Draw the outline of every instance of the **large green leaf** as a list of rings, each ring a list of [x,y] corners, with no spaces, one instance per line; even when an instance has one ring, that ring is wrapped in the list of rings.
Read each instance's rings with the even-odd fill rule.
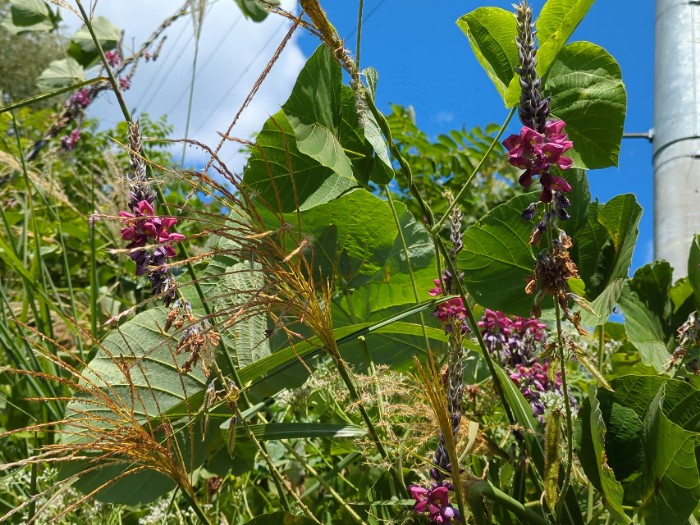
[[[603,324],[611,313],[619,298],[625,283],[638,233],[638,225],[643,211],[632,194],[618,196],[602,206],[597,203],[591,203],[588,210],[587,223],[574,236],[574,245],[572,249],[572,256],[577,265],[580,274],[585,284],[586,296],[600,317],[594,316],[584,311],[582,315],[586,324]]]
[[[244,183],[273,209],[282,212],[292,212],[297,209],[306,210],[333,200],[356,185],[353,175],[340,174],[323,165],[313,158],[299,151],[296,142],[296,136],[283,111],[281,111],[268,119],[257,138],[244,173]]]
[[[235,316],[240,319],[232,326],[220,331],[226,349],[235,359],[235,364],[240,368],[248,365],[270,354],[270,346],[266,331],[268,327],[266,314],[260,313],[251,315],[240,309],[251,297],[263,287],[264,281],[259,265],[251,266],[251,261],[244,261],[225,268],[219,278],[214,280],[213,288],[207,288],[207,301],[214,306],[214,310],[219,316],[228,312],[230,318]]]
[[[639,268],[635,273],[633,279],[627,282],[619,299],[619,305],[625,316],[625,327],[628,338],[640,352],[642,362],[646,365],[652,366],[659,372],[663,371],[670,356],[669,345],[673,344],[675,327],[671,325],[672,313],[672,305],[670,297],[672,278],[672,269],[667,261],[657,261]]]
[[[78,62],[82,66],[86,68],[96,64],[100,59],[97,47],[87,27],[84,24],[72,37],[68,50],[68,54]],[[99,16],[94,18],[91,22],[93,30],[103,50],[106,51],[116,48],[121,38],[122,33],[120,29],[115,26],[105,17]]]
[[[667,414],[675,409],[689,397],[698,393],[690,385],[680,382],[675,382],[682,395],[675,395],[676,400],[670,400],[667,391],[673,383],[667,383],[660,389],[650,405],[645,421],[645,443],[647,464],[644,479],[645,490],[640,515],[649,523],[685,523],[697,505],[700,498],[700,474],[698,470],[697,453],[700,435],[696,432],[688,431],[670,419]],[[687,407],[682,407],[681,414],[689,408],[698,409],[697,402]]]
[[[688,273],[688,280],[693,290],[696,299],[696,303],[700,305],[700,235],[696,234],[692,242],[689,254],[688,267],[687,269]]]
[[[409,269],[409,262],[420,299],[428,299],[427,292],[433,287],[436,276],[434,245],[430,236],[423,225],[419,224],[403,204],[394,202],[402,232],[397,232],[390,250],[384,253],[386,258],[382,265],[369,281],[351,291],[339,305],[346,312],[348,319],[355,319],[359,321],[380,320],[373,315],[391,307],[415,303],[416,299]],[[404,241],[408,255],[408,262],[404,248]],[[348,300],[353,305],[347,305]]]
[[[541,11],[537,18],[536,27],[539,48],[537,52],[537,71],[540,76],[545,77],[550,67],[559,53],[564,47],[572,34],[592,5],[595,0],[548,0],[543,6]]]
[[[622,81],[620,67],[612,56],[601,47],[588,42],[573,42],[560,51],[545,80],[545,94],[551,97],[552,114],[566,122],[566,130],[575,147],[566,154],[573,158],[575,167],[593,169],[617,165],[619,150],[626,110],[626,91]]]
[[[622,486],[616,478],[612,469],[607,463],[605,444],[606,426],[597,396],[597,388],[593,385],[589,385],[590,415],[589,421],[598,477],[603,496],[604,503],[614,519],[619,523],[630,523],[630,519],[625,514],[622,506],[624,491]]]
[[[299,152],[309,156],[341,177],[352,178],[352,166],[339,141],[342,74],[340,65],[332,56],[329,48],[322,44],[308,60],[299,75],[289,98],[282,107],[296,138]]]
[[[18,34],[28,31],[49,31],[55,28],[52,12],[46,2],[42,0],[13,0],[9,2],[10,6],[9,12],[1,24],[3,28],[14,34]]]
[[[177,342],[176,336],[164,334],[162,330],[166,320],[166,308],[156,308],[139,314],[106,337],[96,355],[82,373],[81,386],[102,390],[114,403],[113,408],[94,402],[88,397],[70,402],[66,409],[67,420],[84,421],[94,429],[103,428],[107,434],[119,425],[144,424],[150,419],[159,417],[171,408],[187,401],[191,395],[205,389],[205,378],[198,369],[184,375],[180,370],[189,355],[178,355],[175,349]],[[133,504],[151,500],[172,489],[174,485],[172,480],[152,470],[145,470],[121,477],[97,496],[106,501]],[[90,491],[134,468],[132,461],[126,460],[122,463],[111,463],[97,470],[92,470],[81,475],[77,485],[82,491]],[[181,448],[189,453],[192,444],[187,428],[175,434]],[[197,455],[191,460],[194,467],[204,459],[198,437],[194,442]],[[67,474],[85,469],[88,464],[80,462],[68,466]],[[72,441],[82,438],[71,433],[69,424],[62,439]],[[133,414],[133,421],[127,424],[123,412]],[[196,411],[199,407],[188,406],[190,411]],[[91,439],[100,439],[96,433]]]
[[[53,61],[48,66],[40,75],[37,80],[37,86],[43,91],[49,91],[53,89],[65,87],[80,82],[84,80],[84,69],[71,57],[65,59]]]
[[[533,194],[519,195],[506,203],[496,207],[479,222],[468,228],[463,236],[464,248],[459,257],[459,267],[464,273],[464,282],[469,292],[480,305],[514,315],[528,316],[533,305],[533,297],[525,294],[524,289],[527,278],[533,273],[535,261],[529,241],[534,225],[522,218],[521,214],[535,198]]]
[[[537,63],[536,69],[539,77],[546,77],[549,69],[568,40],[589,9],[594,0],[547,0],[536,20],[536,28],[539,45],[536,53]],[[506,97],[506,105],[510,107],[518,104],[521,89],[518,76],[511,80]]]
[[[491,7],[481,7],[467,14],[458,19],[457,24],[467,37],[478,60],[495,86],[501,96],[505,100],[508,87],[514,77],[518,62],[518,52],[515,41],[517,30],[515,17],[513,13],[499,8]]]
[[[368,281],[381,270],[389,257],[397,235],[397,230],[389,204],[364,189],[356,189],[332,201],[302,212],[302,231],[315,239],[314,247],[316,252],[315,269],[321,268],[321,278],[326,279],[334,275],[341,279],[341,286],[348,288],[355,288]]]

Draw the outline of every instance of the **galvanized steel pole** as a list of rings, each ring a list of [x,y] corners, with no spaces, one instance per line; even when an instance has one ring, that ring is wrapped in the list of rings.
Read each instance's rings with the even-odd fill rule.
[[[673,265],[675,278],[687,275],[687,264],[690,245],[695,233],[700,230],[700,0],[656,0],[655,33],[654,129],[653,136],[654,200],[654,258],[667,260]]]

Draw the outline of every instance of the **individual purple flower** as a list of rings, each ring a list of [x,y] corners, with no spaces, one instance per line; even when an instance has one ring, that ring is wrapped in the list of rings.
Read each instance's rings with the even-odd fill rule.
[[[80,131],[76,129],[77,130],[72,130],[69,134],[61,138],[61,146],[64,151],[70,151],[74,149],[80,139]]]
[[[467,323],[467,310],[462,301],[461,297],[455,297],[438,304],[432,315],[437,318],[443,326],[446,334],[452,333],[455,325],[458,326],[463,334],[467,334],[471,331]],[[427,293],[432,296],[439,296],[443,295],[442,284],[440,279],[434,279],[436,286]],[[444,277],[447,286],[447,281],[452,278],[447,270]]]
[[[71,96],[68,101],[68,105],[75,106],[76,108],[83,109],[87,107],[90,104],[91,100],[89,93],[86,89],[80,89]]]
[[[503,144],[508,151],[508,160],[511,165],[524,170],[519,179],[519,183],[524,187],[530,187],[533,182],[533,177],[538,176],[543,189],[540,196],[540,202],[552,202],[553,192],[571,192],[571,187],[564,178],[552,175],[549,170],[553,166],[565,171],[573,166],[573,160],[562,155],[573,147],[573,142],[569,140],[566,134],[562,132],[565,125],[564,121],[558,120],[549,120],[546,124],[543,134],[524,125],[519,134],[513,134],[504,140]]]
[[[119,84],[121,89],[125,91],[130,89],[131,85],[131,81],[127,78],[123,77],[119,77]]]
[[[119,65],[121,61],[121,57],[119,51],[115,50],[105,51],[105,57],[110,67],[115,67]]]
[[[554,383],[549,380],[549,364],[546,360],[543,364],[536,362],[529,366],[522,365],[518,365],[510,375],[511,380],[516,384],[525,398],[529,403],[536,417],[542,423],[545,410],[545,406],[543,396],[546,392],[554,392],[562,396],[563,392],[561,375],[561,371],[557,371]]]
[[[126,248],[132,250],[130,256],[137,264],[137,275],[141,275],[147,272],[150,266],[164,266],[167,257],[174,257],[177,253],[171,244],[185,239],[184,235],[168,231],[177,222],[176,218],[155,216],[153,205],[147,200],[142,200],[136,203],[130,203],[130,207],[135,213],[120,211],[119,215],[126,225],[121,230],[121,237],[125,240],[130,241]],[[149,244],[159,244],[153,252],[137,249],[145,247]]]
[[[408,489],[411,495],[416,502],[413,508],[416,513],[423,514],[428,514],[431,524],[448,524],[453,520],[456,522],[462,522],[458,509],[454,508],[449,500],[449,491],[452,490],[452,484],[447,482],[441,483],[432,483],[429,489],[418,485],[409,485]]]

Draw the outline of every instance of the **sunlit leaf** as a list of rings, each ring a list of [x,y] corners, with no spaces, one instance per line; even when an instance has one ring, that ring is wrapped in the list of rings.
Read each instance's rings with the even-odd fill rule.
[[[84,81],[84,71],[80,64],[70,57],[62,60],[52,61],[37,79],[37,84],[40,89],[44,91],[55,89],[64,87]]]
[[[495,86],[504,101],[508,87],[515,74],[515,70],[518,65],[518,52],[515,41],[517,30],[515,17],[512,12],[493,7],[483,7],[476,9],[458,19],[457,24],[467,37],[478,60]]]
[[[552,115],[566,122],[566,130],[575,147],[566,153],[574,160],[574,167],[592,169],[617,165],[620,144],[626,112],[626,91],[622,81],[620,67],[612,56],[602,48],[588,42],[575,42],[564,47],[558,55],[545,80],[544,91],[547,96],[551,96]]]

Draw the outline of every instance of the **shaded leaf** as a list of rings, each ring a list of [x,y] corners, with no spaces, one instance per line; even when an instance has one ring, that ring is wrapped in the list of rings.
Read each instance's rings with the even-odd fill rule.
[[[624,492],[622,485],[615,477],[615,473],[607,463],[607,457],[605,449],[605,439],[607,431],[597,394],[596,386],[589,385],[590,415],[589,422],[599,482],[599,488],[603,495],[603,502],[613,518],[619,523],[630,523],[630,519],[626,516],[622,507]]]
[[[690,248],[688,264],[688,279],[693,290],[696,299],[696,303],[700,305],[700,235],[696,234],[693,240]]]
[[[624,287],[638,234],[638,225],[643,211],[632,194],[618,196],[602,206],[597,203],[591,203],[588,212],[587,224],[581,228],[575,236],[572,256],[585,283],[586,297],[591,303],[591,308],[601,316],[599,318],[582,310],[582,316],[585,324],[601,324],[605,322],[616,304]]]
[[[100,59],[99,52],[87,27],[84,24],[72,37],[68,50],[68,54],[78,62],[82,66],[86,68],[96,64]],[[91,24],[97,38],[103,50],[106,51],[116,48],[121,38],[121,30],[115,26],[105,17],[99,16],[92,19]]]
[[[672,269],[667,261],[657,261],[639,268],[635,273],[633,279],[627,282],[619,299],[619,305],[625,316],[625,328],[628,338],[640,352],[642,361],[645,365],[652,366],[659,372],[663,372],[670,356],[670,349],[673,345],[675,333],[675,327],[671,325],[672,307],[670,296],[670,292],[672,280]]]
[[[534,199],[534,194],[519,195],[506,203],[498,206],[485,216],[480,223],[475,224],[466,230],[464,236],[464,250],[460,253],[458,262],[460,268],[464,273],[464,282],[469,292],[480,305],[512,315],[528,316],[533,306],[533,296],[525,295],[524,288],[527,280],[534,270],[535,260],[529,241],[534,225],[530,222],[522,219],[521,213]]]
[[[61,59],[63,60],[52,61],[37,79],[38,88],[44,91],[65,87],[80,82],[84,80],[84,69],[72,58]]]
[[[646,489],[643,499],[640,515],[645,518],[647,523],[684,523],[692,513],[700,499],[700,480],[696,452],[699,442],[699,435],[695,432],[689,432],[670,420],[665,414],[675,408],[665,396],[671,382],[661,387],[651,403],[644,423],[647,466],[644,479]],[[682,382],[687,395],[695,389]]]

